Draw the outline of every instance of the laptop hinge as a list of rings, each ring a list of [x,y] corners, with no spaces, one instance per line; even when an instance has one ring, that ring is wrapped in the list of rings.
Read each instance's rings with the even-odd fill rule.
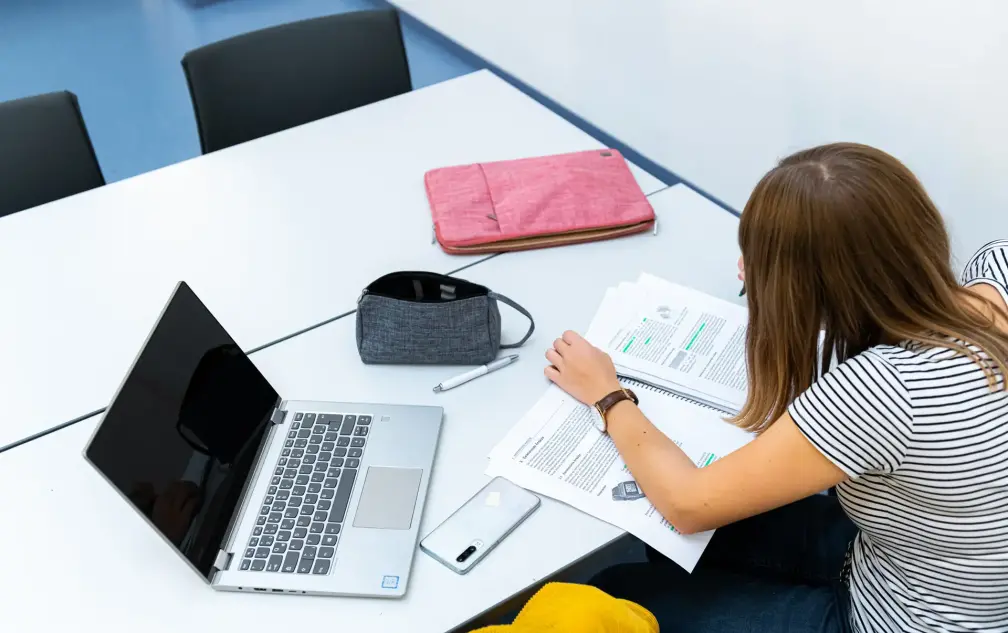
[[[279,407],[277,407],[271,416],[271,422],[275,425],[282,424],[287,412]]]
[[[213,563],[213,567],[218,570],[223,571],[228,569],[231,563],[233,555],[220,549]]]

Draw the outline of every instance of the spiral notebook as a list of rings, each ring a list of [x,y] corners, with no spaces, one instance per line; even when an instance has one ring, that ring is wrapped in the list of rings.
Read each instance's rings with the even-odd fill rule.
[[[753,436],[723,420],[742,406],[746,393],[744,342],[747,321],[745,308],[647,274],[635,281],[608,290],[586,334],[589,341],[611,354],[623,384],[637,392],[642,410],[658,428],[672,440],[701,468],[749,442]],[[594,411],[552,385],[491,452],[486,474],[505,477],[533,491],[554,498],[633,534],[691,572],[714,531],[683,536],[655,510],[636,484],[608,435],[598,432],[593,422]]]

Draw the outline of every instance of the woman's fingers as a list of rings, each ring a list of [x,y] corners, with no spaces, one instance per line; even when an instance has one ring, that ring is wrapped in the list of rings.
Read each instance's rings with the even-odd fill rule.
[[[560,373],[558,369],[554,366],[551,365],[544,368],[544,374],[546,378],[553,382],[557,382],[560,377]]]
[[[568,345],[572,345],[584,339],[580,335],[573,331],[568,330],[563,333],[561,340],[568,344]]]
[[[546,359],[555,367],[559,369],[563,367],[563,357],[559,354],[555,348],[551,348],[546,351]]]
[[[553,347],[562,357],[570,346],[565,340],[561,338],[557,338],[553,343]]]

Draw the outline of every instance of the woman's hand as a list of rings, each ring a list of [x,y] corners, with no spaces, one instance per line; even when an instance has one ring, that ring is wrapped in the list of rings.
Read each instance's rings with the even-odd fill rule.
[[[583,403],[592,405],[609,394],[620,389],[614,365],[609,355],[595,347],[575,332],[567,331],[562,337],[554,341],[553,347],[547,350],[546,357],[551,364],[544,370],[545,376],[562,389]]]

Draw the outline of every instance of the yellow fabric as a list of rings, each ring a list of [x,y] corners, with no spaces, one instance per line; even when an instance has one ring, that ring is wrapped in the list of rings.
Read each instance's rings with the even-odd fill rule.
[[[631,602],[614,598],[594,587],[562,583],[550,583],[545,586],[530,599],[511,625],[492,626],[479,629],[473,633],[549,633],[562,631],[566,633],[659,633],[659,627],[653,615],[641,606]]]

